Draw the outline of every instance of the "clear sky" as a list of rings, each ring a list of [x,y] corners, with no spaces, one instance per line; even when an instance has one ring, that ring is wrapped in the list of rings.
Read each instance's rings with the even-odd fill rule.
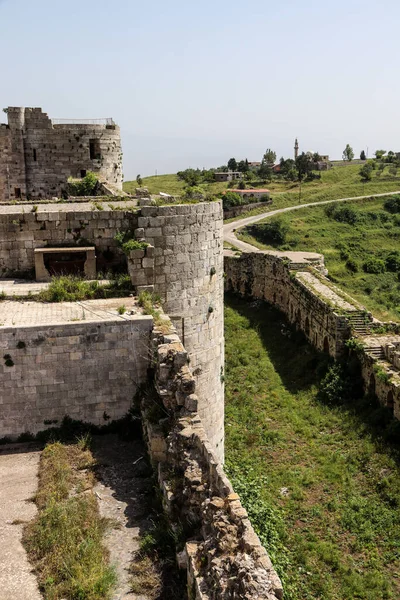
[[[370,156],[378,148],[400,150],[400,128],[399,111],[400,93],[398,32],[400,21],[400,2],[388,0],[381,4],[371,0],[301,1],[241,0],[166,1],[108,0],[0,0],[0,97],[2,106],[40,106],[53,118],[95,118],[112,116],[122,129],[125,180],[141,175],[172,172],[189,167],[208,167],[223,164],[231,157],[259,160],[267,147],[273,148],[279,156],[292,156],[295,136],[299,138],[300,150],[313,150],[339,159],[347,142],[352,145],[356,154],[368,147]]]

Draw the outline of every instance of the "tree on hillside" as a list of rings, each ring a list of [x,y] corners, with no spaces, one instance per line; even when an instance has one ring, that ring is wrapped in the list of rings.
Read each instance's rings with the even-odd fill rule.
[[[249,167],[247,159],[245,160],[241,160],[237,165],[237,170],[243,173],[246,173],[249,169]]]
[[[301,181],[312,172],[312,162],[309,156],[303,152],[297,157],[295,162],[297,174],[299,181]]]
[[[386,157],[387,162],[391,163],[394,162],[395,157],[395,153],[393,151],[389,151],[387,154],[387,159]]]
[[[360,154],[360,160],[366,160],[366,155],[364,150],[362,150]]]
[[[234,171],[238,170],[237,169],[237,162],[235,158],[230,158],[227,165],[229,170]]]
[[[349,161],[353,160],[354,156],[354,152],[350,145],[348,144],[347,144],[342,156],[343,160],[346,161],[346,160]]]
[[[369,181],[372,179],[372,175],[373,167],[371,163],[366,163],[360,168],[359,173],[363,182]]]
[[[280,163],[280,173],[286,180],[293,181],[298,178],[297,177],[295,161],[292,159],[285,159],[281,156]]]
[[[377,150],[375,153],[376,160],[377,159],[379,160],[382,159],[386,152],[386,150]]]
[[[321,157],[318,152],[315,152],[312,156],[312,158],[313,162],[317,162],[321,161]]]
[[[271,181],[273,172],[271,166],[271,165],[264,161],[263,161],[257,172],[258,175],[261,180],[267,181]]]
[[[276,153],[272,150],[269,147],[264,154],[262,162],[271,167],[275,164],[276,158]]]
[[[139,186],[143,186],[142,185],[143,182],[140,174],[138,174],[136,178],[137,183]]]

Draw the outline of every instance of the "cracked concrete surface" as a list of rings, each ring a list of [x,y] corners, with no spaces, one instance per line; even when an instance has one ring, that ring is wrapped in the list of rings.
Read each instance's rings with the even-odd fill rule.
[[[0,600],[42,600],[35,576],[32,572],[30,563],[21,542],[24,523],[30,521],[35,515],[37,510],[35,504],[30,500],[36,491],[38,481],[37,477],[40,454],[38,450],[26,447],[0,447],[0,538],[1,542],[0,559]]]

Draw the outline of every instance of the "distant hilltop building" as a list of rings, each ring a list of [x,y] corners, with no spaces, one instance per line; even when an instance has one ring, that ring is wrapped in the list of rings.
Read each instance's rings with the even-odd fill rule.
[[[7,114],[8,124],[0,123],[0,200],[11,200],[21,198],[35,199],[42,198],[60,197],[65,189],[68,178],[83,178],[89,170],[96,173],[99,180],[117,190],[122,190],[122,158],[120,130],[112,119],[86,120],[52,120],[39,108],[10,107],[4,110]]]
[[[215,180],[218,182],[224,182],[229,181],[238,180],[242,179],[243,175],[242,172],[236,171],[228,171],[226,172],[215,172],[214,177],[215,175]]]

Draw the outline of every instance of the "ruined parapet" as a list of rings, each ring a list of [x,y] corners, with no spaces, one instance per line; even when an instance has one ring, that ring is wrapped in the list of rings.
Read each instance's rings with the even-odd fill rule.
[[[154,248],[154,291],[161,296],[164,311],[168,314],[175,326],[190,357],[190,367],[195,379],[199,401],[198,410],[208,437],[214,448],[219,459],[223,462],[224,450],[224,344],[223,319],[223,271],[222,210],[221,201],[186,205],[143,206],[138,217],[138,228],[143,230],[143,239]]]
[[[202,421],[197,412],[199,401],[196,384],[189,367],[189,356],[177,335],[173,333],[162,334],[156,329],[153,333],[154,382],[156,397],[142,396],[142,408],[145,437],[153,465],[157,467],[159,483],[163,492],[163,506],[173,526],[181,525],[185,534],[184,550],[179,554],[179,565],[187,570],[189,597],[195,600],[221,600],[226,598],[272,600],[283,599],[282,584],[265,549],[254,531],[247,514],[224,471],[207,437]],[[157,402],[162,408],[162,418],[154,417],[154,406]]]
[[[0,201],[11,200],[22,197],[34,198],[61,197],[69,177],[78,178],[84,177],[88,171],[92,171],[102,178],[113,188],[122,191],[122,158],[120,134],[119,128],[112,120],[80,122],[72,120],[66,123],[53,123],[46,113],[39,108],[9,107],[6,111],[8,115],[8,140],[12,153],[0,153],[0,190],[2,194]]]

